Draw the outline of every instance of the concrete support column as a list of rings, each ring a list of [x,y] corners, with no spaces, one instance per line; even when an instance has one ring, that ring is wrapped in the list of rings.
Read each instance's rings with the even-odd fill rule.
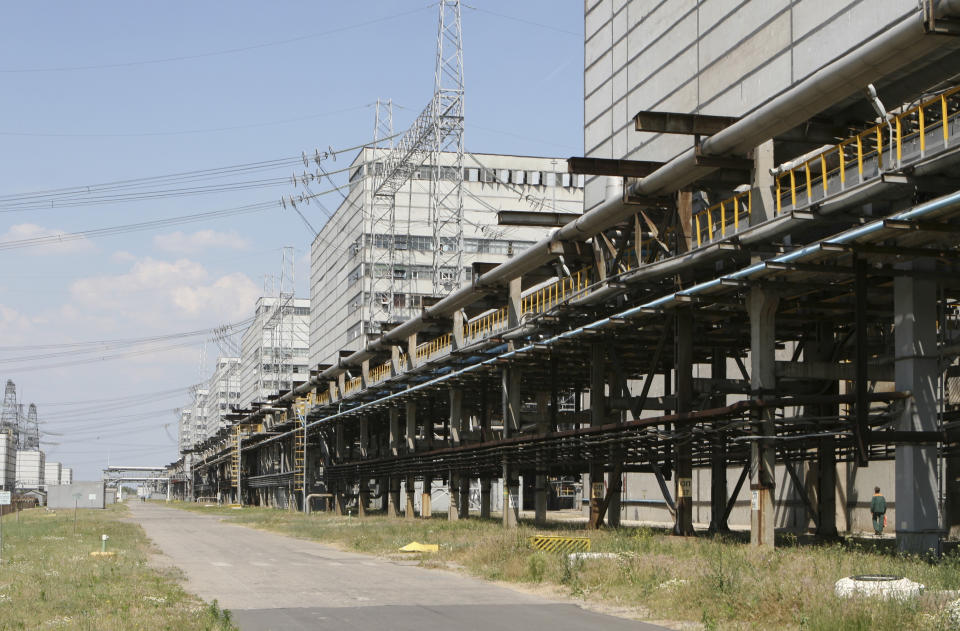
[[[390,406],[388,414],[389,449],[391,455],[395,457],[399,455],[400,436],[399,409],[395,406]]]
[[[408,519],[415,519],[415,478],[412,476],[408,476],[405,481],[405,494],[406,498],[405,507],[405,517]]]
[[[421,500],[421,518],[431,518],[432,516],[431,500],[432,496],[432,477],[426,475],[423,482]]]
[[[341,516],[346,514],[346,497],[345,492],[346,490],[344,482],[335,482],[334,498],[335,510],[336,514]]]
[[[912,397],[906,401],[903,413],[897,424],[898,431],[937,431],[938,424],[936,332],[937,320],[937,298],[935,281],[898,276],[894,281],[894,302],[895,386],[898,391],[911,391]],[[937,447],[933,445],[915,445],[904,444],[896,446],[895,525],[898,551],[916,554],[940,554],[940,518],[937,499]],[[914,263],[913,270],[922,267]]]
[[[388,513],[389,516],[396,517],[400,515],[400,487],[401,477],[394,475],[389,478]]]
[[[682,414],[692,411],[693,387],[693,312],[688,306],[677,310],[675,332],[675,371],[677,412]],[[689,439],[675,441],[676,474],[675,479],[676,514],[673,535],[690,536],[694,535],[693,524],[692,466],[691,452],[693,447]]]
[[[725,516],[726,506],[728,502],[727,479],[727,437],[724,431],[715,431],[712,439],[713,443],[711,455],[711,485],[710,494],[711,520],[709,528],[709,533],[724,533],[729,532],[728,522]],[[711,379],[717,380],[726,378],[726,367],[727,357],[722,349],[714,349],[712,353],[711,372]],[[721,407],[726,405],[726,395],[720,395],[711,400],[711,407]]]
[[[489,519],[491,516],[491,505],[492,501],[491,492],[491,481],[490,477],[482,477],[480,480],[480,517],[483,519]]]
[[[361,458],[365,458],[369,457],[369,424],[368,417],[364,416],[359,419],[359,445]]]
[[[776,209],[774,195],[774,179],[770,171],[774,166],[774,150],[773,141],[771,140],[756,147],[753,153],[754,164],[753,179],[753,189],[749,222],[750,226],[759,224],[774,216]]]
[[[751,545],[774,547],[775,445],[774,409],[765,409],[754,412],[752,421],[754,434],[759,438],[751,442]],[[754,397],[760,397],[775,391],[775,317],[779,299],[776,294],[768,290],[755,287],[750,290],[747,302],[751,333],[751,390]]]
[[[459,517],[466,520],[469,516],[470,502],[470,477],[466,475],[462,474],[459,477]]]
[[[461,447],[463,434],[465,428],[465,418],[463,412],[463,389],[455,386],[449,389],[449,423],[450,447]]]
[[[504,527],[509,528],[517,527],[519,520],[520,503],[519,498],[519,476],[515,466],[505,463],[503,466],[503,511],[502,523]]]
[[[368,480],[361,478],[359,481],[358,508],[358,516],[363,517],[367,516],[369,507],[369,485]]]
[[[590,348],[590,401],[591,427],[597,427],[603,425],[606,419],[605,366],[605,357],[603,343],[593,342]],[[604,473],[603,462],[596,459],[589,464],[589,515],[588,528],[595,528],[599,526],[601,505],[605,494]]]
[[[547,504],[547,477],[542,468],[536,472],[535,481],[534,499],[535,509],[535,525],[542,526],[546,524]],[[537,431],[540,435],[550,432],[550,411],[549,407],[550,397],[550,391],[541,391],[536,393],[538,415],[537,420]]]
[[[405,445],[407,453],[412,453],[416,451],[417,441],[416,427],[417,419],[417,408],[416,401],[412,400],[408,400],[405,405]]]
[[[448,520],[455,521],[460,518],[460,494],[459,475],[451,470],[448,475],[448,489],[449,493],[448,516]]]
[[[829,538],[837,536],[836,492],[837,474],[836,440],[833,435],[819,439],[817,447],[816,507],[818,512],[816,531],[817,536]],[[830,323],[819,323],[813,336],[804,343],[803,357],[805,362],[829,362],[833,360],[834,341],[833,328]],[[838,418],[839,410],[837,404],[820,404],[809,407],[810,412],[805,408],[804,413],[822,419],[819,424],[832,424],[832,419]],[[826,394],[839,394],[839,384],[836,380],[830,383],[819,381],[818,391],[824,388]]]

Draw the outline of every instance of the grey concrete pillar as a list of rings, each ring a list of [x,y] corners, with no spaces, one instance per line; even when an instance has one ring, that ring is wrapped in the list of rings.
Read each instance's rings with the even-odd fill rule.
[[[390,406],[389,409],[388,429],[389,435],[389,449],[392,456],[399,456],[400,435],[399,410],[396,406]]]
[[[547,506],[547,476],[541,468],[535,475],[534,503],[535,507],[535,525],[542,526],[546,524]],[[541,391],[536,393],[538,415],[537,420],[537,430],[541,435],[550,431],[550,411],[549,407],[550,397],[550,391]]]
[[[483,519],[489,519],[491,516],[491,505],[492,501],[491,490],[491,478],[487,476],[480,479],[480,517]]]
[[[773,547],[775,519],[774,509],[775,477],[775,441],[774,409],[768,408],[754,412],[752,421],[754,435],[758,437],[751,442],[751,544],[756,546]],[[779,298],[771,291],[755,287],[750,290],[747,301],[751,333],[751,392],[756,397],[775,392],[775,319]]]
[[[358,516],[363,517],[367,516],[369,508],[369,485],[368,480],[361,478],[359,482],[358,507]]]
[[[417,443],[416,445],[417,436],[416,432],[417,416],[417,408],[416,401],[412,400],[408,400],[405,405],[405,443],[407,453],[412,453],[416,451]]]
[[[711,520],[708,532],[713,533],[724,533],[729,532],[728,520],[725,518],[726,506],[729,500],[727,486],[727,434],[719,429],[715,423],[711,458],[711,483],[710,494]],[[722,349],[716,348],[712,351],[711,370],[711,379],[717,380],[726,379],[726,369],[727,357]],[[711,407],[722,407],[726,405],[726,396],[721,394],[715,397],[711,402]]]
[[[460,492],[459,475],[451,470],[447,477],[449,497],[448,512],[448,520],[455,521],[460,518]]]
[[[367,416],[362,416],[359,421],[359,445],[361,458],[367,458],[369,455],[369,422]]]
[[[426,475],[423,482],[421,498],[421,518],[432,518],[432,513],[431,501],[432,497],[432,477]]]
[[[388,512],[388,515],[392,517],[396,517],[400,515],[400,487],[401,477],[394,475],[389,478]]]
[[[467,475],[461,474],[459,477],[459,517],[466,520],[469,516],[470,500],[470,479]]]
[[[774,178],[769,172],[774,166],[774,150],[773,141],[771,140],[760,145],[754,149],[754,165],[751,210],[749,224],[756,225],[775,216],[776,208],[774,189],[775,183]]]
[[[509,528],[517,527],[519,520],[520,503],[519,492],[519,476],[514,466],[505,463],[503,466],[503,505],[502,522],[504,527]]]
[[[408,476],[405,481],[405,494],[406,498],[405,507],[405,517],[408,519],[415,519],[415,478],[412,476]]]
[[[816,534],[822,537],[830,538],[838,536],[837,525],[836,497],[837,475],[836,440],[833,435],[819,439],[817,447],[816,487],[818,519],[816,527]],[[833,327],[831,323],[824,322],[818,324],[814,335],[804,343],[803,358],[805,362],[829,362],[833,361],[834,341]],[[838,418],[839,410],[837,404],[819,404],[806,407],[803,413],[823,419],[828,419],[825,424],[830,424],[834,418]],[[837,381],[828,382],[818,381],[818,391],[824,389],[826,394],[839,394],[839,385]]]
[[[682,414],[692,411],[693,387],[693,312],[689,307],[678,309],[676,313],[675,340],[675,372],[677,412]],[[692,460],[691,456],[692,448],[689,439],[675,441],[676,474],[675,479],[676,514],[673,534],[680,536],[693,536]]]
[[[898,391],[908,391],[912,393],[897,424],[899,431],[936,431],[938,427],[937,374],[937,299],[935,281],[898,276],[894,281],[894,302],[895,386]],[[940,518],[937,499],[937,447],[933,445],[903,445],[896,446],[895,524],[898,551],[919,554],[940,553]]]
[[[606,423],[605,356],[603,344],[598,342],[592,342],[590,349],[590,401],[591,427],[598,427]],[[600,524],[600,510],[606,491],[604,480],[604,463],[599,460],[595,460],[589,464],[589,515],[588,528],[597,528]]]

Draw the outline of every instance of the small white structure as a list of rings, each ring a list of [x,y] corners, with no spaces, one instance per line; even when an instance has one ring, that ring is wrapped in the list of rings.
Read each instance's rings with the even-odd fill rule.
[[[902,599],[912,598],[920,595],[925,586],[903,577],[888,575],[859,575],[840,579],[835,584],[835,594],[841,598],[848,598],[857,596],[876,597],[885,600],[893,598]]]
[[[62,467],[61,470],[59,482],[60,485],[68,485],[73,483],[73,475],[72,468]]]
[[[16,474],[16,440],[11,430],[6,427],[0,430],[0,490],[13,490],[15,486]]]
[[[16,486],[20,489],[40,489],[44,483],[45,463],[45,456],[43,451],[37,450],[18,450],[16,460]]]
[[[44,486],[57,485],[60,483],[61,469],[61,462],[56,462],[46,461],[44,465]]]

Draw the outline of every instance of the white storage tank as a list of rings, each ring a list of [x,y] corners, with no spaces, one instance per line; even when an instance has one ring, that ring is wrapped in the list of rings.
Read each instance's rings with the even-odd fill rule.
[[[7,428],[0,431],[0,489],[5,490],[14,490],[16,477],[16,442],[11,431]]]
[[[44,482],[45,486],[56,485],[60,484],[61,468],[61,463],[57,462],[52,462],[46,461],[44,467]]]
[[[45,456],[43,452],[39,450],[18,450],[16,460],[16,487],[22,489],[38,489],[43,485],[44,465]]]
[[[73,480],[72,469],[73,468],[63,467],[61,469],[59,483],[62,485],[67,485],[72,484]]]

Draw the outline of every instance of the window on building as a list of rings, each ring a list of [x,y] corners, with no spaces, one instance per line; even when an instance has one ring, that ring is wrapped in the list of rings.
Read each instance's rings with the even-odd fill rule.
[[[525,171],[519,170],[513,170],[511,178],[512,182],[516,184],[522,185],[526,183],[525,175],[526,175]]]
[[[478,182],[480,179],[480,173],[479,169],[475,168],[465,168],[464,171],[464,180],[470,182]]]

